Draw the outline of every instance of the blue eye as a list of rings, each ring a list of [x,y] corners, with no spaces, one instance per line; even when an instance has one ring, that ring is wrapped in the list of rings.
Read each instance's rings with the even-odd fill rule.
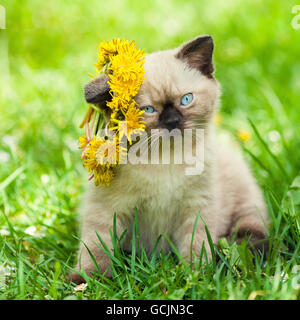
[[[190,104],[191,104],[191,103],[193,100],[193,94],[191,93],[189,93],[185,95],[181,98],[180,104],[184,106],[186,106]]]
[[[151,106],[146,106],[141,109],[143,110],[147,113],[153,113],[157,111]]]

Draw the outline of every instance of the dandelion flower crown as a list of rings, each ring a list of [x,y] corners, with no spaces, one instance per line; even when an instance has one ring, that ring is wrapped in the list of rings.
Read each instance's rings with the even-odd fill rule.
[[[112,139],[108,139],[97,135],[99,129],[103,123],[103,114],[100,108],[96,105],[91,105],[80,127],[85,127],[86,131],[85,135],[79,138],[80,149],[82,149],[81,157],[83,160],[83,165],[91,175],[89,179],[94,179],[95,185],[109,185],[115,174],[115,169],[122,158],[127,156],[126,149],[120,144],[121,140],[125,140],[132,144],[132,135],[142,133],[145,129],[145,123],[142,115],[144,111],[139,110],[133,98],[138,92],[144,80],[145,73],[144,68],[145,54],[143,50],[137,49],[134,41],[123,40],[119,39],[112,39],[114,40],[101,42],[98,47],[98,60],[95,65],[97,74],[107,74],[109,78],[110,93],[112,100],[106,102],[106,106],[111,109],[111,116],[105,128],[114,133]]]

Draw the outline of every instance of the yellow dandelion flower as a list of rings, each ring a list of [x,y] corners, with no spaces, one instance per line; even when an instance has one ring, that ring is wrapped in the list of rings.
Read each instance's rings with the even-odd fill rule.
[[[119,39],[114,39],[110,41],[104,41],[99,44],[98,49],[98,60],[96,64],[95,65],[98,71],[102,70],[105,65],[110,61],[110,59],[113,55],[117,54],[119,46],[120,46],[123,41]]]
[[[119,139],[122,139],[125,135],[130,144],[132,144],[131,136],[134,134],[141,134],[142,131],[145,130],[145,123],[143,116],[144,111],[142,111],[135,106],[135,102],[132,102],[127,111],[125,115],[125,117],[124,121],[115,119],[111,119],[111,122],[115,123],[116,125],[110,129],[117,131],[119,134]]]
[[[111,64],[110,68],[111,72],[109,75],[110,79],[109,83],[111,90],[114,94],[116,96],[123,100],[128,101],[137,94],[144,80],[144,67],[143,69],[144,61],[144,57],[138,57],[139,60],[137,61],[134,56],[120,55],[113,56],[111,60]]]
[[[251,133],[247,131],[243,130],[239,130],[237,133],[238,138],[243,141],[246,142],[250,140],[251,138]]]
[[[98,185],[109,185],[110,181],[113,179],[114,175],[112,166],[108,164],[104,165],[100,164],[98,159],[97,156],[98,151],[101,147],[106,141],[102,138],[95,136],[90,142],[86,148],[85,152],[84,153],[84,160],[83,164],[84,166],[88,171],[88,172],[92,173],[92,177],[94,177],[95,184]]]
[[[114,165],[118,163],[120,159],[126,156],[127,152],[126,148],[120,146],[117,137],[114,137],[114,139],[107,139],[98,149],[96,154],[96,158],[99,163],[99,164],[103,165],[107,164],[110,165]]]
[[[121,81],[113,75],[109,75],[109,76],[111,80],[108,82],[110,86],[112,92],[121,99],[127,101],[131,101],[132,97],[136,96],[139,90],[142,83],[143,82],[137,82],[133,80],[123,81]]]
[[[115,39],[111,41],[104,41],[99,44],[98,49],[98,60],[96,64],[96,72],[106,73],[110,79],[109,83],[111,91],[112,100],[107,102],[107,105],[112,111],[108,125],[108,128],[116,133],[120,136],[113,139],[106,139],[95,136],[88,142],[87,136],[80,137],[79,143],[82,150],[83,165],[91,173],[96,185],[108,185],[114,176],[114,168],[127,154],[127,148],[121,146],[119,140],[125,136],[131,145],[132,143],[132,135],[141,133],[145,128],[145,122],[143,119],[143,111],[137,108],[133,99],[138,92],[144,80],[145,74],[144,69],[145,55],[144,51],[136,48],[134,41]],[[89,133],[88,121],[84,121],[84,125],[86,125]]]
[[[96,185],[104,185],[109,186],[110,183],[114,177],[114,172],[112,167],[104,166],[99,166],[98,171],[97,169],[94,173],[94,181]]]
[[[99,165],[99,163],[96,158],[97,151],[101,145],[105,142],[105,140],[99,137],[95,136],[96,137],[93,137],[87,146],[84,152],[84,160],[83,164],[84,166],[90,173],[97,169]]]
[[[121,112],[121,110],[114,110],[114,112],[112,112],[110,120],[110,124],[112,124],[112,122],[115,122],[115,124],[117,120],[121,120],[124,116],[124,113]],[[111,126],[110,129],[112,130],[114,129],[111,129]]]
[[[107,164],[116,164],[117,162],[117,143],[116,139],[110,140],[111,139],[107,139],[98,149],[96,154],[96,158],[98,162],[102,165]]]
[[[106,63],[110,62],[108,70],[108,74],[110,78],[109,84],[114,95],[128,101],[136,95],[144,79],[144,63],[145,55],[144,51],[136,48],[134,41],[115,40],[117,41],[105,42],[99,45],[99,57],[97,69],[101,70]]]
[[[105,104],[113,111],[112,117],[114,117],[119,110],[120,110],[124,113],[125,113],[128,107],[128,101],[127,101],[123,99],[119,96],[113,96],[113,99]]]
[[[79,147],[80,149],[84,149],[87,145],[88,144],[88,140],[87,140],[86,136],[81,136],[79,139]]]
[[[116,99],[114,98],[110,101],[106,102],[107,107],[108,107],[114,112],[118,111],[120,108],[119,99]]]
[[[98,60],[96,64],[95,65],[98,71],[102,70],[105,66],[111,60],[113,56],[121,54],[132,55],[135,53],[137,58],[137,54],[141,54],[139,52],[143,50],[137,50],[135,46],[135,42],[121,39],[114,39],[110,41],[104,41],[99,44],[98,49]]]
[[[99,44],[98,48],[99,50],[99,54],[102,54],[110,57],[111,56],[117,54],[120,49],[124,44],[125,43],[129,43],[128,39],[127,41],[126,41],[122,39],[113,39],[110,41],[103,41]]]
[[[144,72],[143,68],[144,62],[144,51],[139,50],[134,47],[134,50],[128,50],[128,52],[112,56],[110,60],[111,64],[109,69],[117,80],[120,82],[124,82],[125,83],[131,80],[137,83],[142,83],[144,76]]]

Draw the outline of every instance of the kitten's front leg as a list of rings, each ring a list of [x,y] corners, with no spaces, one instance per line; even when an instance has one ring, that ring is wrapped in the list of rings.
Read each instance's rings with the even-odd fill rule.
[[[79,271],[84,270],[90,277],[96,269],[89,252],[90,251],[94,257],[102,274],[106,271],[106,277],[111,277],[110,260],[109,256],[101,250],[102,246],[100,241],[97,236],[96,231],[107,246],[108,250],[112,252],[113,247],[109,230],[113,231],[113,214],[106,212],[103,208],[99,209],[99,204],[93,206],[89,205],[85,210],[84,214],[82,234],[82,242],[81,242],[77,260],[78,260],[75,269]],[[78,273],[74,272],[69,277],[74,283],[81,283],[85,281]],[[117,233],[124,231],[117,218]]]
[[[196,227],[194,237],[193,236],[193,232],[197,216],[197,212],[199,212],[199,208],[188,208],[183,215],[181,215],[177,222],[175,231],[173,237],[175,243],[178,249],[180,254],[183,256],[187,263],[190,263],[191,259],[191,242],[192,244],[192,250],[198,258],[201,252],[202,246],[204,245],[207,255],[208,259],[212,258],[211,257],[211,252],[210,247],[208,242],[204,224],[200,217],[199,218]],[[202,209],[202,216],[208,228],[213,241],[214,243],[217,240],[216,233],[213,227],[211,216],[205,215]]]

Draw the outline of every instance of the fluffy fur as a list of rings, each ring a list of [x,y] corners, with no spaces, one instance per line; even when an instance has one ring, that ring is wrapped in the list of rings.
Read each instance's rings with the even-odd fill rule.
[[[265,225],[268,225],[268,218],[262,195],[245,162],[237,152],[226,147],[221,148],[216,139],[212,120],[217,106],[220,93],[219,84],[213,76],[213,68],[211,60],[213,45],[211,37],[203,36],[191,41],[176,49],[158,52],[147,55],[145,64],[146,78],[136,99],[139,106],[152,105],[158,111],[154,114],[145,115],[147,130],[164,127],[162,115],[167,106],[179,112],[183,116],[179,128],[204,128],[205,163],[203,174],[192,176],[185,175],[186,164],[178,165],[136,165],[126,164],[118,167],[116,176],[109,187],[95,187],[91,181],[87,188],[82,209],[83,219],[82,240],[93,253],[102,272],[109,268],[110,260],[94,243],[99,243],[95,231],[99,233],[108,246],[112,248],[109,232],[113,226],[113,214],[117,213],[117,230],[120,236],[124,229],[128,230],[124,243],[124,249],[130,251],[131,247],[131,233],[134,216],[134,208],[137,208],[141,244],[150,254],[159,235],[165,233],[169,236],[183,256],[188,260],[190,259],[190,244],[196,216],[199,211],[209,230],[215,243],[222,236],[232,236],[236,231],[238,242],[251,233],[253,242],[266,238]],[[199,220],[193,245],[194,252],[199,253],[203,243],[210,255],[210,251],[203,223]],[[84,269],[88,274],[94,270],[94,266],[85,247],[81,245],[76,269]],[[180,97],[191,92],[194,96],[194,101],[189,107],[180,107]],[[93,81],[92,86],[95,95],[103,96],[103,86],[97,89]],[[163,238],[159,246],[166,251],[170,250],[168,243]],[[77,274],[72,274],[73,281],[78,282],[82,280]],[[97,103],[103,106],[103,100]],[[91,92],[88,85],[86,91]]]

